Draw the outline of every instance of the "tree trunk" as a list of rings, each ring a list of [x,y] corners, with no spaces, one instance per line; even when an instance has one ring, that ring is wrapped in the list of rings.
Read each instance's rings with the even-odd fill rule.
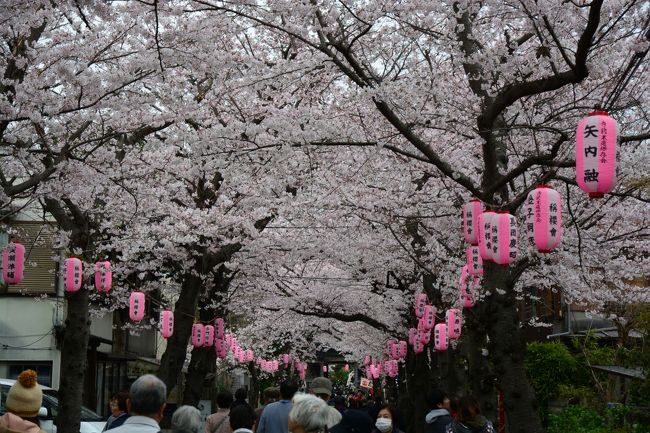
[[[515,295],[509,276],[509,269],[492,263],[484,263],[485,276],[484,280],[485,290],[491,293],[487,300],[489,309],[486,319],[491,344],[490,349],[495,371],[498,381],[497,385],[503,391],[508,431],[512,433],[543,433],[543,429],[534,392],[528,381],[524,365],[524,360],[526,348],[518,320]]]
[[[479,401],[481,412],[490,420],[496,420],[497,414],[497,406],[496,401],[497,391],[495,387],[494,373],[491,371],[487,356],[483,356],[482,349],[487,349],[486,329],[484,325],[485,321],[485,307],[484,303],[479,303],[471,309],[465,312],[465,316],[466,324],[463,331],[465,335],[462,342],[467,359],[468,366],[467,377],[467,383],[470,391]]]
[[[192,352],[186,380],[185,392],[183,398],[183,403],[186,404],[196,406],[201,398],[205,379],[211,373],[215,373],[216,369],[216,354],[213,346],[208,348],[194,348]],[[228,269],[222,264],[214,274],[213,283],[210,289],[200,298],[204,301],[203,303],[209,305],[213,302],[218,305],[222,303],[227,292],[232,277]],[[207,307],[199,309],[199,318],[202,323],[212,323],[216,317],[225,317],[226,311],[222,308],[213,308]]]
[[[424,427],[424,419],[428,410],[426,400],[426,396],[430,386],[429,375],[429,362],[426,350],[417,355],[411,351],[407,357],[406,371],[408,392],[412,409],[412,417],[407,422],[407,432],[423,433]]]
[[[187,346],[191,336],[192,328],[195,313],[199,296],[203,283],[201,277],[188,272],[185,277],[181,287],[180,295],[174,307],[174,332],[168,340],[166,350],[162,356],[158,376],[166,385],[168,395],[176,385],[187,355]]]
[[[68,297],[67,308],[67,314],[61,352],[61,380],[58,394],[60,406],[56,419],[57,431],[61,433],[78,433],[80,429],[80,417],[82,402],[82,393],[87,362],[87,351],[90,325],[89,316],[89,294],[87,289],[83,288]]]

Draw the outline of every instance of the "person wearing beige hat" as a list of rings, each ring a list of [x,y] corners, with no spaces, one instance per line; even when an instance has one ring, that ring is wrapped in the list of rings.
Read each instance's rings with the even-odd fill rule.
[[[44,433],[40,428],[38,418],[38,413],[42,404],[42,392],[40,387],[37,382],[37,375],[35,371],[31,370],[25,370],[19,375],[17,380],[8,393],[5,404],[6,413],[0,417],[0,433]]]

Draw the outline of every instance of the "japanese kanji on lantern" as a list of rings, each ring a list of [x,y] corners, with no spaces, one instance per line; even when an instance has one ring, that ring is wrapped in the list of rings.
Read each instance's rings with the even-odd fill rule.
[[[253,351],[249,349],[250,350],[246,350],[246,362],[252,362],[254,358],[254,353]]]
[[[108,293],[111,287],[112,283],[112,275],[111,266],[110,262],[105,260],[103,261],[98,261],[95,265],[95,287],[98,292],[103,293]]]
[[[424,350],[424,344],[421,340],[420,338],[416,338],[420,336],[421,335],[417,335],[414,342],[413,347],[415,355],[416,354],[422,353]]]
[[[476,276],[483,275],[483,260],[480,253],[480,246],[471,246],[466,249],[466,259],[468,271],[471,275]]]
[[[215,342],[215,352],[217,357],[222,359],[227,357],[227,345],[224,339],[216,339]]]
[[[559,192],[544,185],[539,186],[528,194],[525,207],[524,207],[527,238],[529,245],[535,248],[542,253],[549,253],[559,245],[561,237],[561,197]]]
[[[424,329],[429,330],[433,329],[435,322],[436,311],[436,307],[432,305],[427,304],[424,308],[424,313],[422,319],[421,318],[423,325]]]
[[[215,338],[222,339],[224,338],[225,327],[224,326],[224,319],[222,318],[217,318],[214,325],[215,329]]]
[[[419,331],[420,339],[421,342],[425,345],[429,344],[431,335],[431,331],[429,330],[421,330],[423,331]]]
[[[415,311],[415,315],[419,318],[423,316],[424,312],[424,308],[428,301],[427,299],[427,295],[424,293],[419,293],[416,297]]]
[[[144,318],[145,310],[145,294],[139,291],[135,291],[130,294],[129,309],[129,316],[132,321],[136,322],[140,322]]]
[[[409,344],[413,346],[415,343],[417,333],[418,329],[416,328],[410,328],[409,331]]]
[[[465,241],[473,245],[478,245],[479,241],[479,231],[478,227],[479,223],[479,217],[482,212],[482,205],[480,201],[475,198],[468,203],[465,204],[463,210],[463,219],[464,235]]]
[[[508,213],[497,213],[492,219],[491,225],[492,235],[492,258],[494,262],[503,265],[508,265],[516,259],[517,255],[517,227],[516,218],[512,215]]]
[[[392,339],[388,339],[386,343],[386,352],[389,356],[393,351],[393,349],[396,343],[396,341]]]
[[[399,358],[402,359],[406,358],[407,354],[407,342],[402,340],[402,341],[399,342]]]
[[[17,242],[11,242],[3,248],[3,279],[6,284],[13,285],[20,284],[24,277],[25,247],[21,244]]]
[[[204,332],[205,336],[204,339],[203,346],[207,347],[211,347],[214,343],[215,328],[211,325],[205,325],[204,328]]]
[[[72,257],[65,260],[65,290],[68,292],[77,292],[81,288],[83,280],[83,269],[81,260],[77,258]]]
[[[485,210],[478,216],[479,240],[479,252],[482,259],[488,261],[492,261],[492,220],[496,215],[495,211]]]
[[[160,312],[160,317],[159,324],[161,335],[166,339],[170,338],[173,334],[174,326],[174,319],[173,312],[169,310],[164,310]]]
[[[198,323],[194,323],[192,329],[192,337],[191,341],[193,346],[196,347],[202,347],[204,343],[205,334],[204,332],[204,328],[203,324]]]
[[[468,290],[468,279],[471,281],[474,277],[470,275],[468,269],[470,268],[466,264],[461,270],[460,285],[460,303],[463,308],[472,308],[474,304],[473,294],[469,288]]]
[[[462,313],[457,309],[449,309],[446,313],[446,323],[448,335],[449,339],[456,339],[460,338],[462,329]]]
[[[579,121],[576,133],[576,181],[580,188],[588,194],[590,198],[599,198],[612,191],[616,182],[616,157],[617,125],[614,119],[609,116],[607,112],[595,111]]]
[[[435,350],[440,351],[444,351],[447,349],[449,342],[449,338],[447,330],[447,325],[443,323],[440,323],[435,326],[434,331],[434,346]]]

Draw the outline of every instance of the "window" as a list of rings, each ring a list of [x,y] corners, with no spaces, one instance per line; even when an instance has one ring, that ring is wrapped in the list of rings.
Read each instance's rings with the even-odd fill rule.
[[[21,372],[27,369],[31,369],[37,372],[38,378],[38,383],[43,386],[51,387],[52,381],[52,362],[38,362],[25,361],[21,362],[13,362],[8,365],[8,379],[16,379]]]

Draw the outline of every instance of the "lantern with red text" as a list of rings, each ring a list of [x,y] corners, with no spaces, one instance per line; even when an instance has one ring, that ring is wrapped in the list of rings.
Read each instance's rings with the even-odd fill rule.
[[[457,309],[449,309],[446,313],[446,322],[448,337],[453,340],[460,338],[462,329],[462,313]]]
[[[174,319],[173,312],[168,310],[163,310],[160,314],[160,323],[159,323],[161,335],[166,339],[170,338],[173,334],[174,326]]]
[[[129,316],[132,321],[136,322],[140,322],[144,318],[145,310],[145,293],[138,291],[131,293],[130,297],[129,308]]]
[[[479,231],[478,227],[479,223],[479,217],[482,212],[482,203],[478,200],[474,199],[464,205],[463,214],[464,237],[466,242],[470,243],[472,245],[478,245],[479,241]]]
[[[208,347],[209,347],[213,346],[214,342],[215,328],[211,325],[205,325],[204,328],[204,342],[203,346]]]
[[[576,180],[579,187],[588,194],[590,198],[599,198],[612,191],[616,182],[616,159],[617,123],[605,112],[596,112],[589,113],[589,116],[580,120],[576,133]]]
[[[424,313],[424,307],[427,303],[427,295],[423,293],[421,293],[416,296],[415,314],[419,319]]]
[[[111,288],[112,282],[112,275],[110,262],[106,261],[100,261],[95,264],[95,287],[98,292],[108,293]]]
[[[65,260],[65,267],[66,271],[65,276],[65,288],[67,292],[77,292],[81,288],[83,280],[83,268],[81,260],[77,258],[72,257]]]
[[[448,347],[449,342],[449,338],[447,330],[447,325],[443,323],[440,323],[435,326],[434,331],[434,346],[435,350],[440,351],[445,351]]]
[[[192,339],[191,339],[193,347],[203,347],[205,340],[205,335],[204,328],[203,324],[195,323],[192,328]]]
[[[527,238],[529,245],[535,247],[540,253],[549,253],[559,245],[561,237],[561,198],[559,192],[544,185],[540,185],[539,187],[530,192],[527,198],[525,208],[525,218]]]
[[[16,285],[21,283],[24,277],[25,247],[21,244],[17,242],[11,242],[3,248],[3,256],[2,260],[3,270],[3,279],[5,284],[12,285]]]
[[[492,220],[496,215],[496,213],[490,210],[486,210],[479,215],[479,252],[482,259],[488,261],[492,261]]]
[[[466,258],[467,266],[468,270],[471,275],[476,276],[483,275],[483,260],[480,253],[480,246],[471,246],[466,249]]]
[[[516,218],[512,215],[508,213],[498,213],[492,219],[491,227],[492,229],[492,258],[495,263],[506,266],[513,262],[517,256],[517,227]]]

